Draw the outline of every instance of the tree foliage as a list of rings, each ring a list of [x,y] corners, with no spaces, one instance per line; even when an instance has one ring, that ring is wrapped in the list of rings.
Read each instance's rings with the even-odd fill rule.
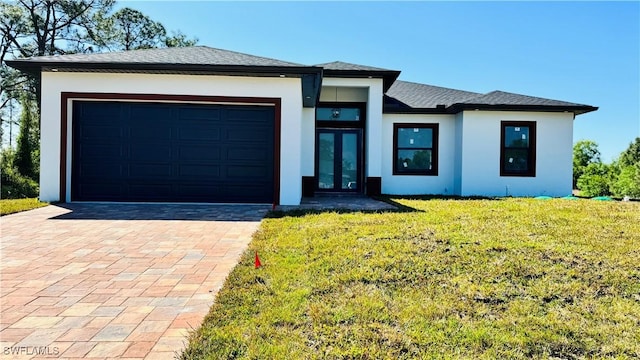
[[[630,143],[629,147],[624,151],[621,154],[619,159],[620,165],[624,167],[629,166],[634,166],[640,164],[640,137],[636,137],[634,141]]]
[[[103,18],[112,10],[115,0],[19,0],[15,1],[0,1],[0,30],[1,34],[0,55],[2,61],[14,58],[24,58],[36,56],[55,55],[82,52],[89,52],[94,50],[88,34],[98,21]],[[0,80],[0,111],[4,109],[10,99],[18,99],[25,94],[36,101],[39,107],[40,100],[38,76],[31,74],[24,74],[8,67],[2,62],[0,72],[2,76]],[[6,119],[6,112],[2,111],[0,115],[1,125]]]
[[[3,61],[8,59],[38,56],[123,50],[144,48],[194,45],[198,39],[189,39],[183,34],[177,32],[169,36],[163,25],[153,20],[136,10],[125,8],[112,13],[116,0],[22,0],[12,1],[0,0],[0,61],[2,62],[0,70],[0,112],[4,109],[10,99],[19,99],[24,92],[40,104],[39,86],[37,76],[23,74],[6,66]],[[5,122],[7,116],[2,112],[0,119]]]
[[[627,196],[635,198],[640,198],[640,137],[636,137],[634,141],[630,143],[628,148],[622,152],[617,162],[620,170],[617,180],[613,183],[612,188],[614,195],[622,197]]]
[[[38,196],[38,184],[33,180],[19,173],[14,165],[15,153],[13,149],[8,148],[2,150],[0,154],[0,198],[4,199],[11,198],[32,198]]]
[[[574,169],[574,178],[577,188],[586,196],[598,196],[613,195],[617,197],[623,197],[628,196],[634,198],[640,198],[640,138],[636,138],[629,146],[626,150],[621,153],[618,159],[611,164],[603,164],[600,160],[600,153],[595,142],[586,140],[580,141],[574,145],[573,161]]]
[[[38,148],[39,140],[39,135],[37,123],[37,111],[33,101],[24,96],[21,102],[22,108],[22,112],[20,124],[20,131],[17,140],[17,145],[14,163],[17,171],[21,174],[33,180],[37,180],[38,174],[38,168],[39,152]]]
[[[1,9],[8,14],[0,23],[6,34],[8,45],[13,55],[17,57],[25,57],[84,52],[88,51],[91,44],[87,35],[95,26],[96,22],[110,12],[115,2],[114,0],[61,0],[57,1],[43,0],[19,0],[15,2],[1,2]]]
[[[588,140],[580,140],[574,144],[573,149],[573,185],[575,189],[579,179],[582,175],[589,164],[602,162],[600,152],[598,149],[598,145],[594,141]]]
[[[188,39],[184,34],[177,32],[170,36],[164,26],[159,22],[153,20],[139,11],[131,8],[124,8],[119,10],[109,17],[103,19],[93,34],[95,43],[111,51],[143,49],[169,47],[191,46],[197,43],[197,39]]]
[[[623,167],[620,172],[618,176],[616,181],[612,185],[612,191],[615,196],[622,197],[627,196],[640,199],[640,161],[635,165],[631,166],[631,165]]]
[[[37,197],[38,193],[39,161],[39,130],[37,122],[38,113],[34,101],[23,95],[21,102],[20,130],[18,136],[16,149],[8,148],[2,150],[1,187],[1,198],[9,198]]]
[[[581,190],[582,195],[591,197],[596,196],[604,196],[611,195],[610,185],[612,181],[612,170],[610,166],[602,163],[590,163],[584,170],[583,174],[580,177],[577,182],[577,187]]]

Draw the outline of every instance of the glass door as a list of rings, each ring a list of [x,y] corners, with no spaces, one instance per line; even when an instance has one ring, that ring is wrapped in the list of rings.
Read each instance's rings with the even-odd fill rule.
[[[362,131],[358,129],[318,129],[317,148],[317,191],[357,192],[361,190],[361,137]]]

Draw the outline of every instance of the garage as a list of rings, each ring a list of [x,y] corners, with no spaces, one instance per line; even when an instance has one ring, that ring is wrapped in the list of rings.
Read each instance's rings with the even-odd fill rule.
[[[259,203],[274,203],[275,112],[273,106],[179,103],[74,100],[72,122],[71,201],[78,201]]]

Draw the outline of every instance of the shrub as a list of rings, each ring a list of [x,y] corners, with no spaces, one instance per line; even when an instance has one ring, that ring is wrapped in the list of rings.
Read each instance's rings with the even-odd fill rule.
[[[584,172],[587,166],[592,163],[601,163],[601,157],[600,152],[598,149],[598,145],[594,141],[588,140],[581,140],[573,145],[573,185],[576,189],[578,179]]]
[[[612,182],[612,170],[610,166],[600,163],[590,163],[584,170],[584,172],[577,181],[577,186],[580,191],[581,189],[582,194],[586,196],[602,196],[611,195],[610,186]]]
[[[30,198],[37,197],[39,192],[38,183],[31,179],[19,173],[13,164],[14,162],[15,153],[12,150],[8,149],[3,151],[1,156],[0,191],[0,198],[5,199]]]
[[[634,166],[625,166],[622,168],[617,180],[613,183],[612,187],[613,195],[621,197],[628,196],[634,198],[640,198],[640,162]]]

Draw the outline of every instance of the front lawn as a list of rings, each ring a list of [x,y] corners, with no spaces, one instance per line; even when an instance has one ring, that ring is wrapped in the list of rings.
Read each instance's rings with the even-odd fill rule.
[[[510,358],[640,357],[640,202],[602,202],[591,200],[544,200],[522,199],[488,200],[395,200],[417,211],[390,213],[337,213],[291,214],[265,220],[239,265],[233,270],[201,328],[192,335],[188,348],[180,355],[184,359],[321,359]],[[254,270],[254,250],[258,250],[264,267]]]
[[[26,198],[22,199],[0,199],[0,216],[2,216],[10,214],[29,210],[49,205],[47,204],[49,203],[41,202],[37,199],[33,198]]]

